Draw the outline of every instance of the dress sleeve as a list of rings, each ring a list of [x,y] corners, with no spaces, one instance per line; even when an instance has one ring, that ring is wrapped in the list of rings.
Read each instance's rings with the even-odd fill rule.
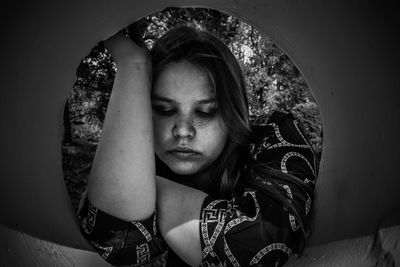
[[[150,263],[154,266],[164,266],[167,254],[167,245],[157,230],[156,225],[156,212],[148,219],[141,221],[125,221],[108,214],[97,208],[84,196],[81,202],[81,206],[78,215],[81,225],[81,230],[85,238],[87,239],[98,254],[114,266],[139,266]]]
[[[296,250],[301,233],[292,231],[288,217],[288,212],[272,199],[266,195],[254,190],[246,190],[243,195],[235,195],[231,200],[226,200],[218,199],[208,196],[203,203],[201,214],[200,231],[203,261],[201,266],[281,266]]]

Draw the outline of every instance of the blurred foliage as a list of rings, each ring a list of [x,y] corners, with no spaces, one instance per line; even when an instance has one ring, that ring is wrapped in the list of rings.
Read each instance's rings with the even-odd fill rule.
[[[162,11],[148,16],[142,19],[141,24],[143,28],[142,37],[146,45],[151,48],[156,40],[170,29],[181,24],[188,25],[210,31],[223,40],[235,55],[245,73],[251,117],[270,114],[274,109],[293,113],[303,126],[313,146],[319,162],[322,148],[322,125],[317,105],[302,75],[293,63],[272,41],[268,36],[262,34],[253,27],[233,17],[214,10],[201,8],[168,8]],[[85,184],[88,175],[95,150],[95,146],[99,140],[116,69],[111,57],[100,43],[92,49],[89,55],[83,59],[77,70],[76,80],[66,105],[64,120],[65,131],[63,153],[63,164],[68,190],[80,196],[84,189],[76,189],[77,184]],[[78,205],[75,200],[74,206]]]

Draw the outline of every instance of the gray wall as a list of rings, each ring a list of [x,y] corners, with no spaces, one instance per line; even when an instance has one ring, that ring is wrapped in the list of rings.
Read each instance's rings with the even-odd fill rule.
[[[167,6],[206,6],[235,15],[268,34],[291,58],[303,73],[316,98],[322,115],[324,131],[323,152],[318,183],[314,231],[311,244],[322,244],[330,241],[370,234],[381,217],[399,207],[400,202],[398,169],[400,144],[397,140],[400,135],[399,71],[400,47],[398,38],[399,20],[394,18],[396,11],[389,3],[369,4],[364,1],[301,1],[263,0],[233,1],[161,1],[149,0],[142,2],[127,0],[122,1],[93,0],[89,1],[17,1],[2,5],[1,28],[2,39],[0,112],[1,119],[0,144],[1,149],[0,186],[0,224],[46,240],[78,248],[88,248],[79,232],[63,180],[61,164],[62,113],[65,99],[74,82],[76,68],[81,60],[98,41],[106,38],[135,20]],[[400,219],[396,218],[390,224],[400,224]]]

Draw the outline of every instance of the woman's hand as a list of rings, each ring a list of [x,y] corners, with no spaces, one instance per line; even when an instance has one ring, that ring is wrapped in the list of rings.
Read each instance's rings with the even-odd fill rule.
[[[129,37],[125,36],[124,31],[120,31],[103,42],[106,48],[111,54],[114,61],[117,65],[117,68],[123,64],[128,67],[132,67],[145,68],[150,75],[151,69],[151,61],[149,53],[147,49],[141,47],[132,41]]]

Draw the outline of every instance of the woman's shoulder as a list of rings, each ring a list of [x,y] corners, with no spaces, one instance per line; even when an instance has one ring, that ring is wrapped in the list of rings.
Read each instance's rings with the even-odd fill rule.
[[[263,163],[272,168],[281,172],[291,174],[303,180],[311,181],[315,181],[318,171],[316,157],[313,149],[302,127],[299,122],[292,114],[279,111],[275,111],[267,116],[260,116],[252,120],[252,127],[253,133],[249,148],[251,156],[259,162]]]
[[[252,125],[261,126],[268,124],[271,120],[275,120],[273,121],[279,120],[286,117],[293,117],[292,113],[283,111],[281,110],[272,110],[270,111],[262,114],[252,115],[250,116],[250,120]]]
[[[265,114],[257,116],[251,116],[250,121],[251,128],[253,133],[251,138],[251,142],[256,143],[267,137],[271,135],[275,135],[278,139],[282,140],[283,137],[287,137],[290,141],[291,140],[299,142],[304,145],[309,144],[308,140],[304,137],[304,131],[298,120],[294,117],[293,113],[276,110],[275,111]],[[297,140],[299,136],[302,136],[301,140]]]

